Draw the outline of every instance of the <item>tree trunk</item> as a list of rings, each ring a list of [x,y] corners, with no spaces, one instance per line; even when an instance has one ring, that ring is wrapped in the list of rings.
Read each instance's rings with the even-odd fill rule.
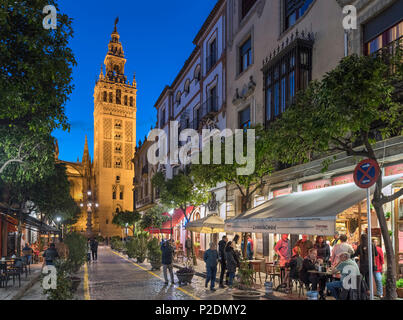
[[[22,221],[21,213],[18,214],[18,219],[17,236],[17,248],[16,253],[17,257],[20,257],[21,255],[21,246],[22,228]]]
[[[384,295],[386,300],[394,300],[397,298],[396,285],[396,268],[395,257],[391,239],[384,214],[383,205],[376,205],[375,203],[377,203],[374,196],[374,207],[376,212],[381,229],[382,234],[384,241],[387,264],[386,279],[386,292]]]
[[[242,254],[244,259],[247,259],[247,235],[248,233],[244,232],[246,233],[242,233],[242,236],[241,245],[243,241],[244,246],[243,244]],[[242,196],[241,203],[241,207],[242,213],[246,212],[247,208],[248,198],[247,196]]]

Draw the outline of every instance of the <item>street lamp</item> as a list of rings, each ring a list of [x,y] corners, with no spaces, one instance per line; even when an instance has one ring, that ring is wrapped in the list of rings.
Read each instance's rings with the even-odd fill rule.
[[[92,202],[92,192],[93,191],[89,190],[87,192],[87,199],[80,204],[80,207],[83,208],[86,206],[87,206],[87,222],[86,227],[87,225],[86,234],[88,238],[92,237],[92,213],[93,207],[98,208],[100,204]]]
[[[168,212],[171,218],[171,240],[173,240],[173,218],[174,210],[172,209]]]

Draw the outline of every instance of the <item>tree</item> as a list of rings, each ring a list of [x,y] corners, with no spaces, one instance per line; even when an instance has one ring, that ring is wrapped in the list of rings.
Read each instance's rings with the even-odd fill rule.
[[[113,218],[112,223],[122,228],[129,228],[132,232],[134,236],[135,233],[135,226],[137,222],[141,220],[141,215],[138,211],[133,212],[129,211],[123,211],[116,213]]]
[[[64,106],[73,89],[71,84],[72,76],[72,68],[76,63],[72,50],[68,46],[68,41],[73,36],[72,21],[67,15],[61,13],[55,0],[38,0],[24,1],[2,0],[0,6],[0,127],[7,127],[14,126],[27,128],[31,131],[40,132],[50,132],[56,128],[61,127],[65,130],[69,128],[65,113]],[[55,30],[45,30],[42,23],[45,16],[42,12],[45,5],[52,5],[56,7],[58,24]]]
[[[255,171],[249,175],[239,175],[237,170],[246,166],[243,164],[239,164],[235,161],[231,164],[225,164],[225,141],[221,142],[221,164],[213,164],[213,149],[211,147],[210,164],[192,164],[191,170],[196,183],[205,185],[209,188],[215,188],[218,183],[225,182],[236,186],[241,195],[241,211],[244,212],[249,208],[250,203],[257,191],[264,187],[265,183],[264,177],[270,174],[274,168],[274,164],[267,151],[267,146],[263,138],[266,133],[260,125],[249,129],[254,129],[256,137],[255,144]],[[246,134],[244,134],[244,151],[246,151],[247,144]],[[243,233],[243,242],[247,244],[247,233]],[[246,257],[246,247],[244,245],[243,256]],[[233,153],[233,159],[235,159],[235,147]]]
[[[169,221],[169,217],[162,214],[166,213],[169,209],[164,206],[158,205],[151,208],[145,212],[141,218],[140,224],[140,228],[144,230],[150,228],[162,229],[161,228],[163,223],[167,221]]]
[[[171,179],[167,179],[163,173],[159,172],[155,174],[152,180],[153,186],[159,189],[161,202],[165,206],[169,208],[176,209],[178,208],[182,210],[186,223],[189,223],[198,206],[202,205],[208,202],[209,197],[208,190],[204,184],[195,183],[190,171],[190,167],[186,167]],[[194,254],[193,241],[193,233],[191,232],[192,251],[193,262],[196,266],[197,262]],[[188,208],[190,208],[190,212],[187,213]]]
[[[294,104],[283,114],[281,119],[272,124],[266,136],[266,145],[273,158],[291,164],[310,161],[312,155],[327,155],[337,152],[345,152],[350,156],[377,160],[373,145],[378,140],[402,134],[403,124],[403,106],[395,85],[403,83],[402,62],[401,55],[397,54],[396,59],[389,58],[386,63],[384,57],[360,57],[355,55],[344,58],[334,70],[325,75],[322,81],[312,82],[306,91],[299,93]],[[391,196],[385,196],[382,192],[382,174],[378,179],[372,202],[380,225],[386,251],[387,265],[386,299],[396,299],[396,267],[394,253],[391,239],[383,210],[383,205],[403,195],[403,189]],[[327,170],[330,161],[323,161],[323,171]]]

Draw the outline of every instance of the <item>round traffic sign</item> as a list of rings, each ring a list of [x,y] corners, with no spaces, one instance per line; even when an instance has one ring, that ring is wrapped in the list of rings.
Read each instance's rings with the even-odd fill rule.
[[[367,159],[360,162],[355,169],[354,174],[354,180],[356,185],[361,188],[365,189],[369,188],[375,184],[379,177],[380,173],[380,168],[378,164],[375,160],[369,159]]]

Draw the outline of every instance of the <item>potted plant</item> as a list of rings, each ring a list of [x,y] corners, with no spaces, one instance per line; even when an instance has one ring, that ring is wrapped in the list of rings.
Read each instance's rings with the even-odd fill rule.
[[[200,244],[199,242],[195,242],[194,244],[195,254],[197,258],[199,255]]]
[[[148,253],[147,257],[152,267],[152,270],[160,270],[162,263],[162,254],[159,243],[158,239],[154,238],[147,243],[147,247]]]
[[[389,221],[391,217],[391,212],[386,212],[385,215],[386,220]]]
[[[184,284],[190,284],[192,280],[195,273],[194,269],[191,263],[191,259],[190,259],[186,261],[184,267],[180,268],[176,273],[177,277],[179,281],[179,285]]]
[[[253,284],[253,269],[249,267],[249,263],[247,259],[242,259],[240,265],[238,272],[238,280],[235,282],[235,286],[238,290],[232,293],[233,298],[237,300],[259,300],[264,294],[255,290]]]
[[[132,239],[126,243],[126,248],[129,258],[136,258],[138,263],[143,263],[147,256],[147,245],[149,234],[148,232],[141,231],[136,233]]]
[[[399,298],[403,298],[403,278],[401,278],[397,281],[396,285],[397,289],[397,294]]]

